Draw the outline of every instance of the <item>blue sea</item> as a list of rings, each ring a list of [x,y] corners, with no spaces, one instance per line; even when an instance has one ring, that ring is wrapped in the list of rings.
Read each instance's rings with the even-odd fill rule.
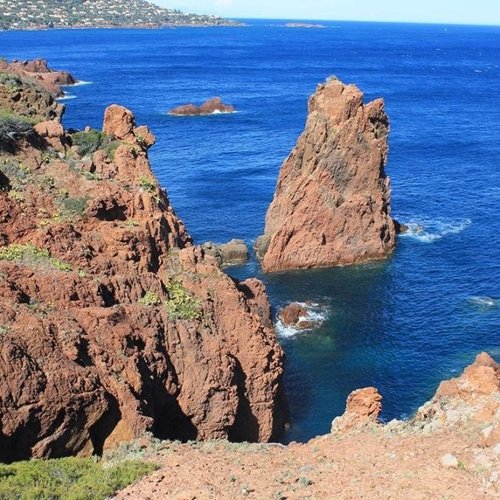
[[[393,217],[413,228],[410,234],[400,237],[396,254],[385,262],[354,267],[263,276],[255,259],[245,266],[227,269],[234,277],[258,276],[266,282],[274,310],[291,301],[312,300],[326,320],[319,328],[301,333],[278,329],[286,355],[286,386],[292,422],[284,439],[302,441],[329,431],[331,420],[343,412],[347,394],[362,386],[377,386],[384,397],[384,420],[409,416],[434,393],[440,380],[455,376],[483,349],[500,358],[500,27],[324,22],[325,29],[286,28],[283,21],[249,21],[246,27],[235,28],[139,30],[70,30],[0,33],[0,54],[7,58],[46,57],[54,68],[66,69],[90,84],[68,88],[66,127],[101,126],[104,107],[116,102],[133,109],[139,123],[149,124],[159,140],[151,152],[152,167],[196,241],[224,242],[236,236],[251,244],[263,230],[265,212],[272,198],[279,169],[303,128],[307,111],[307,99],[318,83],[332,74],[363,89],[367,100],[383,96],[391,122],[390,155],[387,171],[392,180]],[[178,104],[202,101],[217,94],[238,109],[238,113],[200,118],[168,117],[167,111]]]

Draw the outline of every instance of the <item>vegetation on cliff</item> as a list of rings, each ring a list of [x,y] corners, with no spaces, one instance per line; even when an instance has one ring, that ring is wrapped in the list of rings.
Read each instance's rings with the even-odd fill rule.
[[[214,16],[187,14],[175,9],[166,9],[144,0],[29,0],[25,1],[17,0],[0,0],[0,29],[29,29],[52,28],[91,27],[145,27],[168,26],[206,26],[237,25],[238,23]]]

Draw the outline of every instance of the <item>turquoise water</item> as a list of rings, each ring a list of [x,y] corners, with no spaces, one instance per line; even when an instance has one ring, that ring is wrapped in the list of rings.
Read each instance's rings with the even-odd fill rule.
[[[326,319],[319,329],[294,335],[280,329],[280,340],[287,354],[286,385],[291,414],[291,427],[284,440],[304,440],[328,431],[332,418],[343,412],[345,398],[352,389],[375,384],[384,396],[384,419],[407,416],[433,394],[440,380],[455,375],[483,349],[500,358],[500,127],[500,27],[488,27],[353,23],[327,23],[327,29],[286,29],[269,22],[256,21],[243,28],[152,30],[90,30],[0,33],[0,53],[9,58],[47,57],[53,67],[67,69],[90,84],[67,89],[74,99],[68,99],[65,123],[68,127],[100,126],[105,106],[116,101],[134,110],[139,122],[149,124],[159,139],[151,154],[153,168],[195,240],[222,242],[237,236],[250,244],[263,230],[265,212],[272,197],[279,168],[303,128],[306,115],[306,100],[317,84],[331,74],[359,85],[369,99],[384,96],[391,121],[390,157],[387,169],[393,185],[393,215],[401,222],[421,225],[424,231],[401,237],[395,256],[383,263],[356,267],[262,276],[257,262],[227,270],[237,278],[256,274],[266,282],[274,310],[293,300],[313,300]],[[165,111],[178,104],[201,100],[218,94],[238,109],[236,114],[193,119],[169,117]]]

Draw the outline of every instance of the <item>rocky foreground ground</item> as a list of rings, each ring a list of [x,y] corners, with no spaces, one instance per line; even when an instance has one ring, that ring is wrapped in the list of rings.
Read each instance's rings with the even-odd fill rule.
[[[500,494],[500,368],[488,355],[482,354],[460,377],[442,383],[433,399],[420,408],[415,417],[407,422],[395,421],[383,426],[375,421],[380,411],[380,395],[373,387],[357,391],[350,396],[345,414],[334,421],[331,434],[316,438],[306,444],[275,445],[269,444],[233,444],[226,442],[213,442],[184,444],[139,442],[134,450],[160,462],[161,469],[118,494],[118,499],[150,499],[165,498],[181,500],[250,498],[261,499],[459,499],[499,498]]]

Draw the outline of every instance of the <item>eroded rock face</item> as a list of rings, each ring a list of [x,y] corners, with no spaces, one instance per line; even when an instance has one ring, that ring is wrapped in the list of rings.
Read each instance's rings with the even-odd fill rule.
[[[146,127],[137,127],[131,111],[114,105],[105,112],[104,131],[118,141],[116,150],[99,149],[90,159],[73,152],[71,166],[57,155],[58,142],[53,142],[52,149],[22,143],[16,155],[2,155],[0,205],[0,460],[97,453],[150,431],[159,437],[185,439],[229,438],[234,440],[265,441],[277,438],[284,427],[285,411],[282,389],[283,354],[270,323],[270,311],[264,287],[258,280],[235,281],[222,272],[214,259],[195,246],[151,172],[146,151],[155,140]],[[47,139],[70,140],[56,123],[45,123],[38,128]]]
[[[364,105],[362,92],[355,85],[346,85],[336,79],[332,79],[320,85],[309,101],[309,111],[305,130],[281,169],[275,194],[266,216],[265,237],[260,240],[258,251],[263,258],[262,264],[265,271],[272,272],[294,269],[348,265],[386,257],[393,251],[396,241],[396,227],[390,216],[390,182],[384,171],[387,158],[389,125],[382,98]]]
[[[231,113],[235,112],[235,108],[231,105],[224,103],[220,97],[216,97],[206,101],[200,106],[192,104],[183,105],[176,107],[169,111],[169,114],[179,116],[200,116],[221,113]]]

